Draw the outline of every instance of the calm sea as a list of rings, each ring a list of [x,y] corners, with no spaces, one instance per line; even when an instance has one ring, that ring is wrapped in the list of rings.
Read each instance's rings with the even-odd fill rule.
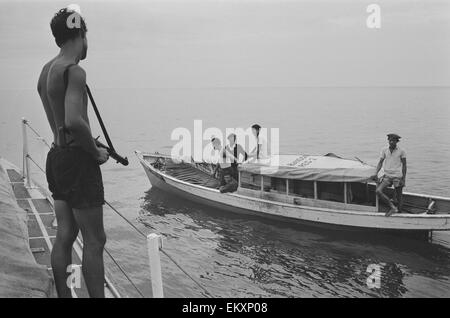
[[[400,146],[406,150],[408,161],[407,191],[450,196],[450,88],[440,87],[298,87],[294,85],[275,85],[269,81],[261,81],[255,70],[255,85],[234,84],[226,78],[221,86],[217,73],[208,69],[211,63],[205,56],[193,55],[193,47],[186,46],[189,56],[168,52],[173,46],[159,42],[154,49],[150,37],[144,46],[148,51],[142,52],[143,44],[137,41],[156,30],[173,37],[178,31],[156,19],[144,24],[144,3],[129,5],[121,12],[117,3],[104,8],[96,2],[84,5],[85,11],[90,13],[90,59],[85,64],[93,92],[116,148],[130,158],[130,167],[123,167],[112,162],[103,167],[107,200],[144,231],[160,233],[165,237],[164,249],[216,297],[323,297],[327,296],[352,297],[379,297],[450,296],[450,252],[446,236],[437,236],[434,244],[381,236],[377,237],[303,227],[229,214],[179,199],[152,188],[134,155],[133,150],[169,152],[174,143],[169,137],[173,129],[181,126],[193,131],[194,120],[201,119],[205,128],[247,127],[254,123],[280,129],[280,153],[334,154],[351,158],[356,157],[375,165],[381,149],[386,145],[386,133],[395,132],[403,136]],[[48,19],[58,6],[53,3],[24,4],[39,13],[32,21],[37,26],[23,29],[24,15],[20,4],[0,1],[0,45],[0,85],[0,155],[20,166],[22,145],[20,118],[27,117],[35,129],[50,141],[50,132],[35,89],[35,82],[42,64],[55,53],[48,29]],[[145,240],[132,231],[128,225],[110,210],[106,208],[105,221],[108,237],[107,247],[142,290],[149,294],[148,272]],[[166,297],[205,296],[200,289],[166,258],[161,256]],[[127,37],[111,23],[109,27],[118,36],[114,38],[103,24],[102,34],[95,33],[97,15],[106,24],[108,20],[101,11],[116,13],[130,23],[132,19],[127,13],[136,11],[139,18],[134,26],[126,26]],[[170,61],[164,58],[165,49],[170,58],[188,59],[197,68],[205,58],[205,67],[191,85],[185,85],[183,72],[194,73],[193,69],[169,67]],[[366,283],[369,264],[378,264],[382,267],[381,289],[369,289]],[[189,38],[191,44],[201,47],[198,52],[208,52],[221,43],[200,32],[201,36]],[[33,139],[30,146],[36,161],[43,166],[46,150],[40,141]],[[149,15],[168,14],[160,3]],[[46,184],[38,169],[33,166],[35,178]],[[159,66],[157,57],[163,59],[169,75]],[[93,133],[100,134],[92,113]],[[119,49],[129,44],[136,45],[134,59],[133,48]],[[208,73],[215,81],[207,84]],[[220,33],[226,43],[227,33]],[[251,72],[245,68],[247,80]],[[168,86],[172,78],[176,85]],[[196,32],[188,29],[189,36]]]

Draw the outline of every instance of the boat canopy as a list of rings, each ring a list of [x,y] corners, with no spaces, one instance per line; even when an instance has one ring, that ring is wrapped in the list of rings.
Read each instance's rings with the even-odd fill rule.
[[[269,158],[244,162],[238,169],[242,172],[246,172],[254,174],[287,179],[292,179],[327,182],[367,182],[376,172],[376,168],[358,161],[349,159],[344,159],[334,156],[293,155],[274,155]]]

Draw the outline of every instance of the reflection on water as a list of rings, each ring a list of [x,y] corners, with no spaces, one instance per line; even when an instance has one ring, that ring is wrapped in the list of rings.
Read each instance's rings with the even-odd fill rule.
[[[153,187],[146,194],[141,213],[141,222],[151,226],[166,237],[166,249],[173,255],[217,297],[309,297],[325,297],[329,296],[350,297],[437,297],[450,296],[450,252],[444,247],[415,240],[398,238],[387,235],[370,235],[362,233],[320,229],[275,222],[255,217],[242,216],[210,208],[171,196]],[[379,289],[371,289],[366,285],[369,274],[366,269],[371,263],[381,266],[381,283]],[[166,280],[165,284],[176,290],[183,289],[179,282]]]

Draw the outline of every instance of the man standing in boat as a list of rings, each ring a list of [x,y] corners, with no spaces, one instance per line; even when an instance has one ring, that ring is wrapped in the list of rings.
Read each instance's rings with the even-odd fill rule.
[[[57,233],[51,256],[51,262],[58,297],[71,297],[71,291],[67,284],[68,269],[72,262],[72,246],[80,230],[83,237],[83,251],[82,270],[90,297],[104,297],[104,274],[103,251],[106,240],[103,223],[104,192],[101,172],[99,166],[108,160],[108,154],[105,149],[97,147],[92,136],[87,111],[86,82],[86,72],[77,64],[86,58],[87,50],[86,25],[78,10],[64,8],[56,13],[50,24],[56,43],[60,50],[57,56],[44,65],[38,81],[38,91],[54,136],[54,143],[47,157],[46,170],[47,180],[54,199],[55,212],[58,225]]]
[[[218,172],[219,174],[220,186],[225,185],[225,181],[224,176],[227,174],[232,175],[232,169],[231,165],[232,159],[232,154],[228,151],[227,147],[223,147],[220,139],[213,137],[211,140],[212,146],[216,153],[215,160],[217,162],[213,174],[212,174],[214,178]]]
[[[248,155],[241,145],[237,144],[236,140],[237,138],[236,134],[233,133],[228,136],[229,145],[226,148],[229,153],[232,154],[232,160],[231,164],[232,176],[237,181],[239,176],[238,171],[238,163],[244,161],[248,160]]]
[[[256,140],[256,145],[254,149],[250,152],[249,157],[257,160],[265,158],[267,158],[269,153],[266,140],[261,134],[262,127],[258,124],[254,124],[251,128],[252,129],[252,133]]]
[[[372,178],[376,179],[381,168],[383,168],[384,172],[376,190],[378,197],[382,199],[385,203],[389,205],[390,209],[385,215],[389,216],[400,211],[402,207],[402,193],[405,183],[407,170],[406,155],[405,151],[399,147],[397,145],[401,137],[399,135],[391,133],[387,135],[389,146],[382,150],[376,173]],[[390,200],[388,196],[383,193],[384,189],[391,186],[394,186],[394,191],[395,195],[394,200]],[[393,204],[397,202],[397,207]]]

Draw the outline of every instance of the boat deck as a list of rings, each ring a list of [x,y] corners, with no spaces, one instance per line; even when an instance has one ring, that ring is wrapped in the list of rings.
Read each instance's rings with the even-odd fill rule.
[[[220,181],[203,171],[201,171],[194,167],[189,164],[177,164],[167,161],[164,167],[163,172],[178,179],[189,183],[215,189],[219,187]]]
[[[20,207],[27,211],[29,242],[30,248],[37,263],[46,266],[50,277],[53,277],[50,259],[50,255],[56,235],[56,224],[53,206],[51,198],[46,197],[36,186],[27,190],[23,178],[17,168],[2,160],[2,164],[5,168],[11,186],[17,202]],[[116,279],[112,282],[111,277],[118,277],[117,280],[124,280],[117,276],[121,273],[113,267],[114,261],[109,255],[104,254],[105,270],[105,296],[108,298],[133,297],[140,297],[133,293],[128,293],[128,286],[117,286]],[[80,236],[74,244],[72,254],[72,263],[81,269],[82,257],[82,240]],[[81,287],[72,289],[72,296],[78,298],[87,298],[89,296],[83,276],[80,276]],[[56,297],[56,291],[53,285],[52,297]],[[120,288],[120,294],[116,288]]]

